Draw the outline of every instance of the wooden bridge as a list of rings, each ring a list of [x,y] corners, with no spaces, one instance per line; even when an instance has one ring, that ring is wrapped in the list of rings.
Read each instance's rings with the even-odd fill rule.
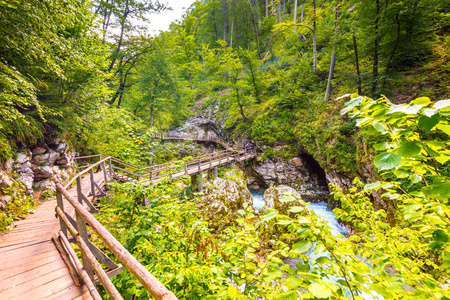
[[[200,191],[202,187],[202,173],[208,172],[209,178],[217,177],[217,167],[227,165],[231,167],[236,163],[253,158],[255,154],[231,150],[223,150],[198,157],[189,161],[178,161],[154,166],[140,167],[115,158],[98,155],[76,158],[80,161],[98,159],[98,162],[88,164],[66,185],[56,184],[56,200],[48,201],[38,207],[35,214],[29,216],[24,220],[14,223],[15,227],[10,233],[0,236],[0,299],[102,299],[95,286],[101,283],[112,299],[123,299],[110,279],[123,271],[124,265],[155,299],[176,299],[175,295],[168,290],[113,237],[92,215],[98,211],[96,204],[105,194],[103,187],[105,183],[113,181],[136,181],[148,186],[163,181],[189,175],[193,186]],[[92,234],[96,235],[115,257],[110,258],[90,240]],[[81,262],[70,243],[76,243],[81,252]]]

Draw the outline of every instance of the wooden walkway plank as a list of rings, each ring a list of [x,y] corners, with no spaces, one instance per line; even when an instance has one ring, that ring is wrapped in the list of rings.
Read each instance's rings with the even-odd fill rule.
[[[52,234],[59,231],[59,222],[55,215],[56,200],[51,200],[43,203],[36,208],[36,212],[19,221],[15,222],[14,227],[9,233],[0,235],[0,299],[85,299],[92,299],[86,287],[76,287],[65,264],[51,239]],[[89,177],[82,181],[83,188],[86,192],[90,190]],[[97,179],[101,176],[96,174]],[[70,192],[74,193],[73,187]]]

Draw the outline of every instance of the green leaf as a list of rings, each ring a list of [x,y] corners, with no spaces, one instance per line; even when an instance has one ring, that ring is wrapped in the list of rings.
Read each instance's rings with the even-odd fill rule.
[[[438,124],[440,120],[440,116],[437,114],[430,117],[428,117],[424,115],[419,118],[418,121],[418,125],[420,129],[424,130],[429,131],[433,128]]]
[[[327,286],[323,284],[313,283],[308,288],[309,292],[314,296],[318,298],[327,298],[331,296],[332,294],[332,290]]]
[[[425,195],[435,198],[450,198],[450,180],[443,180],[443,181],[435,183],[432,184],[423,188],[422,189]]]
[[[267,213],[262,216],[261,215],[261,220],[266,221],[268,221],[274,218],[278,215],[278,212],[277,212],[273,210],[269,210]]]
[[[414,104],[419,104],[419,105],[421,104],[426,106],[427,105],[430,103],[431,103],[431,101],[429,97],[419,97],[409,103]]]
[[[316,259],[316,263],[321,264],[327,264],[332,262],[332,261],[329,257],[325,256],[322,256]]]
[[[375,150],[379,151],[389,149],[391,148],[391,145],[390,144],[386,142],[381,142],[383,143],[378,143],[374,145],[373,146]]]
[[[341,110],[341,115],[343,115],[353,108],[357,106],[363,101],[363,97],[356,97],[345,103],[345,105],[344,109]]]
[[[309,251],[313,244],[309,241],[308,240],[304,240],[294,244],[292,247],[292,250],[298,253],[304,253],[308,251]]]
[[[374,183],[367,184],[364,186],[364,190],[372,189],[376,189],[375,190],[379,188],[381,185],[382,184],[378,181]]]
[[[296,290],[292,290],[278,294],[274,296],[274,299],[281,300],[297,300],[298,298],[298,294]]]
[[[288,225],[292,223],[294,221],[290,220],[280,220],[275,224],[284,225]]]
[[[383,124],[378,121],[374,121],[372,124],[372,125],[377,131],[381,133],[385,133],[386,132],[386,128],[384,124]]]
[[[293,213],[297,213],[303,211],[304,211],[305,208],[301,206],[295,206],[291,207],[288,211]]]
[[[418,143],[414,142],[402,142],[397,150],[397,152],[400,156],[409,158],[410,157],[418,155],[421,151],[421,147],[416,144]]]
[[[422,111],[423,114],[428,117],[431,117],[437,114],[439,111],[438,109],[424,108]]]
[[[450,135],[450,125],[442,124],[438,124],[436,127],[440,130],[444,132],[448,135]]]
[[[374,158],[374,162],[375,166],[380,170],[378,171],[387,170],[388,170],[396,167],[401,161],[401,156],[388,152],[384,152],[379,154]]]
[[[367,117],[365,117],[363,118],[357,119],[356,122],[356,126],[359,127],[365,124],[366,123],[371,119]]]
[[[409,115],[416,115],[420,110],[423,106],[424,105],[392,105],[388,111],[387,114],[391,114],[399,112]]]
[[[434,108],[439,109],[445,108],[450,106],[450,99],[445,99],[447,100],[441,100],[436,102],[433,106]]]

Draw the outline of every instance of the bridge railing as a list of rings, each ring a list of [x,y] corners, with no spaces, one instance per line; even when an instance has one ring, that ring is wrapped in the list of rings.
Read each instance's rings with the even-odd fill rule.
[[[102,299],[95,287],[96,284],[101,283],[111,299],[123,299],[111,281],[110,278],[122,272],[123,268],[122,264],[117,264],[89,240],[90,234],[87,230],[87,224],[104,243],[113,254],[139,281],[154,298],[167,300],[177,299],[175,295],[166,288],[115,239],[107,229],[98,222],[92,214],[97,211],[89,199],[90,195],[93,199],[104,195],[101,185],[109,181],[115,180],[112,157],[106,157],[91,165],[80,172],[69,182],[64,186],[56,183],[56,194],[57,202],[56,213],[60,222],[61,230],[54,238],[58,248],[64,251],[63,258],[68,264],[75,283],[79,285],[84,281],[93,299]],[[80,179],[84,176],[90,176],[88,194],[83,191]],[[81,250],[82,262],[80,262],[74,250],[70,245],[71,240],[75,242]],[[67,189],[76,182],[77,198],[73,196]],[[94,168],[100,168],[101,172],[94,174]],[[73,209],[74,217],[69,213],[71,208]],[[101,267],[100,263],[106,266],[107,271]],[[100,177],[97,181],[94,177]]]

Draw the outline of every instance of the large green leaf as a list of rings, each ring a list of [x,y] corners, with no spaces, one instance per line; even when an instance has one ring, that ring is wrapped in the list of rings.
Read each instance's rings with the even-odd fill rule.
[[[402,142],[397,150],[397,152],[400,156],[409,158],[410,157],[418,155],[421,151],[421,147],[415,142]]]
[[[381,171],[382,170],[388,170],[396,167],[401,161],[401,156],[388,152],[384,152],[379,154],[374,158],[374,163],[377,168]]]
[[[323,284],[313,283],[308,288],[309,292],[314,296],[321,299],[330,297],[332,294],[332,290],[327,286]]]
[[[437,109],[440,109],[445,108],[450,106],[450,99],[446,99],[446,100],[437,101],[434,105],[433,107]]]
[[[298,253],[304,253],[308,251],[312,246],[313,244],[309,241],[308,240],[304,240],[294,244],[292,247],[292,250]]]
[[[424,115],[419,118],[418,123],[419,128],[423,130],[429,131],[433,128],[438,124],[440,120],[440,116],[437,114],[434,115],[430,117]]]
[[[341,110],[341,115],[343,115],[353,108],[360,104],[363,100],[363,97],[356,97],[345,103],[345,105],[344,109]]]
[[[262,216],[261,217],[262,220],[264,221],[268,221],[276,217],[278,214],[277,212],[273,210],[270,210]]]
[[[444,132],[448,135],[450,135],[450,125],[442,124],[438,124],[436,127],[440,130]]]

